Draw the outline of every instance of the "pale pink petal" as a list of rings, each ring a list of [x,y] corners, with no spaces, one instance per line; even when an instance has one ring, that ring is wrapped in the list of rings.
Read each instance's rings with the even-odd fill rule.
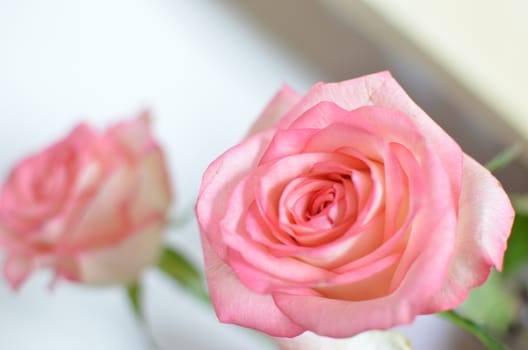
[[[165,213],[170,205],[172,198],[172,193],[167,168],[162,151],[158,146],[148,153],[138,166],[134,189],[134,195],[131,199],[129,210],[130,219],[134,226],[140,224],[145,218],[154,213]]]
[[[304,329],[295,324],[276,307],[271,295],[267,294],[259,294],[251,291],[244,286],[237,278],[229,267],[221,261],[213,250],[206,237],[202,236],[202,244],[204,255],[208,285],[215,311],[218,317],[221,322],[237,324],[246,327],[253,328],[272,336],[283,337],[291,337],[296,336],[302,333]]]
[[[379,148],[382,143],[396,142],[405,145],[419,156],[423,151],[426,140],[419,132],[409,117],[398,111],[379,106],[364,106],[348,112],[332,102],[321,102],[308,110],[290,125],[291,129],[302,128],[313,128],[320,129],[322,133],[333,127],[332,132],[336,134],[337,139],[325,146],[334,152],[340,142],[342,148],[346,146],[356,148],[367,157],[373,156],[379,160]],[[340,133],[333,129],[341,126],[345,127]],[[320,140],[319,147],[324,145]],[[367,142],[364,149],[363,142]],[[345,138],[348,133],[350,138]]]
[[[138,232],[129,232],[130,236],[126,237],[121,241],[106,248],[93,251],[84,252],[79,254],[78,261],[80,273],[80,280],[85,283],[96,284],[126,284],[135,281],[144,268],[154,264],[159,254],[162,242],[164,227],[164,221],[155,221]]]
[[[288,86],[284,85],[272,99],[258,118],[251,127],[248,133],[247,138],[257,133],[265,130],[274,126],[287,111],[292,107],[301,99],[300,95]]]
[[[375,329],[387,329],[397,325],[407,324],[413,321],[416,314],[414,309],[410,307],[410,300],[404,303],[393,296],[355,302],[332,299],[323,297],[290,295],[282,293],[274,293],[274,300],[279,309],[290,319],[304,329],[309,330],[320,335],[337,338],[346,338],[364,331]]]
[[[227,262],[236,272],[239,266],[245,266],[250,270],[246,270],[244,281],[249,289],[258,290],[251,285],[252,279],[249,273],[252,269],[263,278],[269,275],[268,291],[273,282],[281,280],[280,286],[295,286],[295,284],[306,286],[310,286],[318,281],[324,281],[334,276],[334,274],[328,271],[306,263],[299,260],[294,257],[276,257],[270,256],[266,248],[240,236],[231,234],[226,235],[225,242],[231,247],[236,247],[237,254],[228,254]],[[264,284],[267,281],[263,280],[260,285]],[[259,273],[264,272],[265,276]]]
[[[501,270],[503,257],[514,216],[514,211],[507,195],[498,181],[488,170],[466,155],[464,159],[464,174],[457,231],[456,253],[450,267],[445,286],[437,295],[434,302],[431,306],[431,311],[450,309],[465,299],[470,289],[482,284],[487,278],[491,267]]]
[[[276,130],[270,130],[247,139],[243,142],[227,151],[210,164],[203,176],[201,187],[195,209],[201,233],[210,241],[214,249],[219,256],[225,257],[225,247],[220,240],[221,234],[219,222],[224,218],[227,203],[233,190],[238,184],[252,169],[256,167],[259,160],[273,136]]]
[[[283,313],[295,323],[320,335],[339,338],[344,338],[367,330],[378,329],[387,329],[397,325],[407,324],[413,321],[416,316],[428,312],[430,302],[445,280],[445,261],[449,258],[450,248],[442,246],[441,228],[436,232],[432,232],[430,245],[416,260],[409,270],[406,277],[395,291],[385,296],[355,302],[314,296],[300,296],[277,292],[272,294],[276,304]],[[356,322],[360,316],[361,322]]]
[[[259,164],[264,164],[268,162],[274,161],[289,155],[294,155],[302,152],[306,146],[307,143],[310,139],[318,130],[312,129],[293,129],[291,130],[278,130],[260,161]]]
[[[260,270],[245,262],[239,257],[239,253],[230,249],[228,253],[227,265],[234,271],[236,276],[249,290],[258,294],[270,294],[271,291],[283,290],[298,295],[320,295],[320,293],[311,288],[315,284],[319,283],[319,281],[303,281],[297,276],[291,277],[296,271],[291,271],[290,275],[285,278],[284,277],[271,275],[269,272]],[[320,279],[323,281],[327,280],[326,275]],[[294,280],[299,278],[299,282]],[[328,275],[328,273],[324,272],[322,273]]]
[[[395,270],[398,256],[394,255],[379,261],[374,265],[365,267],[356,271],[351,271],[346,278],[350,280],[339,283],[332,281],[320,283],[320,285],[313,288],[327,299],[344,300],[351,302],[359,302],[384,297],[390,293],[390,285],[392,276]]]
[[[447,275],[448,264],[455,252],[457,216],[458,208],[458,196],[454,196],[451,191],[449,175],[442,166],[439,160],[432,151],[418,164],[407,149],[395,144],[392,151],[396,156],[409,180],[410,213],[416,213],[412,220],[409,236],[404,252],[393,280],[393,288],[397,287],[402,279],[411,280],[421,278],[428,279],[430,274],[435,274],[428,283],[429,292],[436,293],[442,284],[441,279]],[[415,176],[418,172],[422,176]]]
[[[408,217],[410,201],[409,196],[409,180],[405,174],[401,164],[392,150],[396,147],[404,147],[398,144],[391,143],[387,145],[384,158],[385,180],[385,189],[386,193],[385,206],[385,237],[395,234],[404,220],[402,218]],[[420,175],[416,171],[418,168],[416,161],[409,152],[399,151],[400,155],[408,157],[407,164],[411,164],[412,169],[406,171],[408,174],[415,177]],[[411,180],[415,186],[417,180]]]
[[[303,151],[306,152],[338,152],[341,148],[346,147],[354,148],[360,152],[362,156],[374,160],[382,160],[383,147],[384,141],[378,136],[359,126],[341,122],[336,122],[318,131],[309,141]]]
[[[360,227],[357,229],[350,228],[350,232],[346,232],[338,239],[334,241],[318,247],[311,247],[292,252],[296,258],[314,265],[330,269],[337,274],[343,273],[343,271],[348,271],[348,265],[360,260],[362,257],[367,256],[381,244],[383,239],[383,224],[382,220],[373,220],[369,225]],[[364,266],[366,264],[357,264],[351,267],[351,269]],[[385,256],[387,253],[384,255],[378,256],[378,258]]]
[[[135,119],[119,123],[109,128],[104,135],[107,141],[113,144],[113,147],[116,147],[120,153],[127,154],[131,160],[140,159],[147,152],[156,145],[155,141],[150,132],[150,115],[148,111],[144,111]]]
[[[33,259],[27,256],[21,255],[12,255],[7,257],[4,263],[4,274],[7,280],[13,289],[18,289],[34,270],[35,266]]]
[[[48,262],[48,264],[53,266],[55,271],[55,279],[51,283],[51,288],[53,288],[57,282],[61,279],[66,279],[73,282],[81,282],[81,275],[78,262],[76,256],[60,256],[56,258],[50,257],[52,262]],[[43,263],[45,267],[46,263]],[[44,257],[44,262],[46,259]]]
[[[328,101],[335,103],[346,110],[353,110],[360,107],[372,105],[384,107],[399,111],[409,116],[415,124],[420,134],[425,135],[438,154],[444,166],[450,175],[453,193],[459,193],[461,187],[462,165],[461,152],[460,148],[449,135],[438,126],[422,109],[415,104],[389,72],[381,72],[342,82],[326,84],[320,83],[313,86],[307,94],[281,120],[277,125],[278,128],[286,128],[306,111],[321,102]]]
[[[90,199],[87,203],[83,205],[82,201],[76,202],[77,212],[70,213],[69,219],[68,230],[65,237],[60,242],[62,249],[70,250],[74,249],[78,250],[91,249],[104,247],[112,244],[128,234],[132,228],[129,214],[130,196],[136,192],[135,174],[134,170],[121,163],[121,166],[116,167],[114,170],[103,183],[94,197]]]

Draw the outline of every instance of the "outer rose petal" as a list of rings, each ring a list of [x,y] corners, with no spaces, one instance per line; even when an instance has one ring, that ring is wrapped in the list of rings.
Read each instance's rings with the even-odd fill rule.
[[[163,221],[158,221],[145,228],[140,232],[135,233],[118,243],[107,248],[86,253],[80,255],[78,261],[80,272],[79,281],[91,284],[126,284],[135,281],[140,273],[144,268],[153,264],[158,256],[161,247],[163,230],[165,225]]]
[[[128,153],[132,160],[140,158],[147,152],[149,152],[156,144],[150,132],[150,115],[148,111],[144,111],[135,119],[119,123],[108,129],[106,133],[106,139],[120,146],[124,152]]]
[[[213,248],[220,257],[225,258],[225,246],[221,241],[220,222],[223,218],[225,214],[225,205],[228,203],[231,193],[245,175],[256,166],[263,153],[274,135],[275,130],[269,130],[249,138],[242,143],[232,148],[219,157],[208,167],[203,176],[202,183],[196,205],[196,213],[200,227],[201,236],[206,236]]]
[[[289,319],[279,310],[275,304],[271,295],[258,294],[247,289],[238,279],[230,268],[223,262],[218,257],[213,250],[206,237],[202,236],[202,244],[204,255],[208,285],[211,295],[211,299],[216,313],[220,321],[224,322],[237,324],[258,329],[272,336],[281,337],[293,337],[301,334],[304,330]],[[246,307],[251,304],[250,308]]]
[[[21,285],[29,276],[35,268],[33,261],[30,257],[22,256],[9,256],[4,263],[4,274],[7,280],[13,289],[18,289]]]
[[[466,155],[464,159],[464,176],[460,201],[456,251],[454,259],[452,260],[445,286],[431,306],[431,312],[448,309],[456,306],[466,297],[470,289],[482,284],[488,277],[491,265],[500,270],[502,266],[503,258],[515,213],[507,195],[498,181],[490,172],[470,157]]]
[[[335,339],[326,337],[318,336],[310,332],[306,332],[299,336],[294,338],[275,338],[274,340],[279,346],[281,350],[360,350],[411,350],[412,348],[409,340],[403,334],[390,331],[368,331],[347,339]]]
[[[300,95],[288,86],[284,85],[281,89],[272,99],[258,118],[251,127],[248,133],[248,137],[274,126],[283,115],[302,98]]]

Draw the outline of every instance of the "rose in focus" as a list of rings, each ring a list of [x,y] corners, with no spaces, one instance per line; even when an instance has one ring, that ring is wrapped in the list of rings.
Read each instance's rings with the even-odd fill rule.
[[[451,309],[463,301],[470,290],[486,281],[492,266],[500,270],[514,215],[509,199],[496,179],[483,167],[462,152],[459,146],[412,101],[387,71],[339,83],[315,85],[304,97],[285,86],[274,98],[253,126],[247,139],[218,157],[205,172],[196,207],[202,238],[208,282],[213,304],[220,320],[256,329],[275,337],[294,337],[308,330],[320,335],[335,337],[349,337],[367,330],[382,329],[411,322],[416,316]]]
[[[54,269],[56,276],[83,283],[106,284],[128,283],[136,279],[143,268],[154,262],[160,250],[167,210],[171,201],[171,194],[166,166],[163,154],[150,132],[148,114],[144,113],[134,120],[123,122],[109,128],[104,132],[97,132],[85,124],[80,124],[63,139],[40,152],[25,159],[14,168],[2,188],[0,200],[0,244],[6,252],[4,275],[15,289],[38,267],[43,266]]]

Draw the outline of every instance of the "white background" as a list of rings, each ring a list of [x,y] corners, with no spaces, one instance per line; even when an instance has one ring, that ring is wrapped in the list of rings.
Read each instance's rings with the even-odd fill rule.
[[[315,70],[274,42],[273,38],[261,31],[233,5],[219,1],[151,0],[78,1],[42,0],[0,0],[0,176],[3,180],[12,166],[22,157],[60,138],[82,119],[102,128],[120,119],[131,117],[143,107],[153,111],[155,132],[167,154],[178,199],[172,214],[176,216],[192,207],[203,170],[217,155],[240,140],[252,121],[276,90],[285,82],[302,92],[319,79]],[[61,283],[52,292],[48,288],[50,274],[41,272],[29,280],[19,293],[11,292],[5,283],[0,282],[0,349],[137,350],[149,348],[147,337],[133,317],[123,293],[119,288],[98,289]],[[244,329],[219,324],[210,310],[194,301],[158,273],[150,272],[145,276],[146,293],[144,301],[151,332],[162,349],[238,349],[265,350],[273,347]],[[448,340],[453,330],[434,317],[426,317],[404,330],[411,335],[416,349],[451,349]],[[198,234],[195,222],[169,233],[169,240],[185,250],[196,263],[201,263]]]

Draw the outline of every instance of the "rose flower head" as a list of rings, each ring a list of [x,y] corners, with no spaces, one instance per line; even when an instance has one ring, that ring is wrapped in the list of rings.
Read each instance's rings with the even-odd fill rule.
[[[470,290],[486,281],[492,266],[500,270],[514,215],[509,199],[496,179],[483,167],[463,152],[453,139],[413,102],[387,71],[339,83],[317,84],[303,97],[286,86],[277,94],[253,126],[248,137],[216,159],[205,171],[196,208],[202,239],[209,289],[219,320],[252,328],[277,337],[294,337],[308,330],[329,337],[349,337],[367,330],[384,329],[411,322],[416,316],[451,309],[463,301]]]
[[[39,266],[52,268],[57,276],[81,283],[102,284],[120,284],[134,281],[143,269],[155,261],[160,250],[163,230],[165,226],[167,210],[171,202],[171,191],[163,152],[150,132],[148,114],[144,113],[135,119],[117,124],[102,132],[95,131],[86,124],[77,125],[65,138],[20,162],[12,171],[1,189],[0,198],[0,246],[5,250],[4,275],[13,287],[17,288]]]

